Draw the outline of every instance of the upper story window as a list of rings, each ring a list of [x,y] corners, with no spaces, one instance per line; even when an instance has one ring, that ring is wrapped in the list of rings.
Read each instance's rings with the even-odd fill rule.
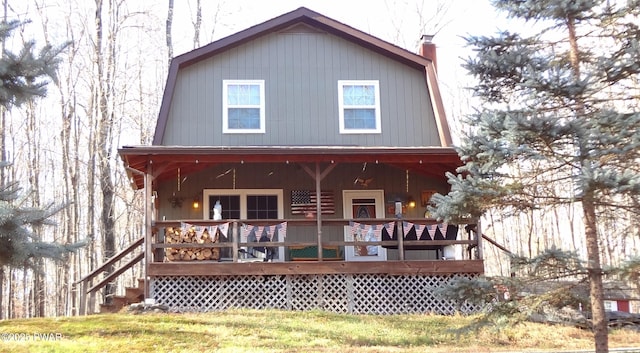
[[[264,80],[223,80],[223,133],[265,133],[265,95]]]
[[[381,133],[379,81],[375,80],[338,80],[339,104],[340,133],[346,134],[351,133]]]

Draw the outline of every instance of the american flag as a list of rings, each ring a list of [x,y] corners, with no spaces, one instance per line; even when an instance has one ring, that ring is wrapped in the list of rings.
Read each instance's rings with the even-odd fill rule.
[[[317,196],[316,192],[308,190],[291,190],[291,214],[299,214],[316,213],[316,204]],[[321,191],[320,195],[321,211],[322,214],[335,214],[335,209],[334,195],[333,191]]]

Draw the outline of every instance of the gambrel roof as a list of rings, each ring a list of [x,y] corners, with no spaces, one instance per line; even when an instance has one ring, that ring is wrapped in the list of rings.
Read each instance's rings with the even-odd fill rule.
[[[258,38],[290,27],[302,24],[327,32],[405,64],[425,72],[440,138],[442,147],[451,146],[451,137],[438,85],[434,63],[430,60],[366,33],[315,12],[305,7],[301,7],[293,11],[277,17],[174,58],[170,65],[167,82],[158,119],[153,141],[153,145],[161,144],[167,123],[171,102],[176,85],[176,81],[180,70],[191,65]]]
[[[125,146],[118,151],[137,188],[142,188],[144,184],[142,175],[153,169],[152,173],[156,182],[172,178],[175,170],[179,167],[185,173],[198,171],[218,163],[243,162],[307,162],[338,163],[379,162],[427,175],[443,177],[446,171],[454,171],[461,163],[457,153],[453,147],[438,84],[434,62],[431,60],[308,9],[302,7],[174,58],[171,63],[156,126],[152,146]],[[440,142],[440,146],[395,147],[391,146],[369,147],[347,146],[170,146],[162,144],[168,121],[177,80],[181,70],[192,65],[261,37],[298,26],[305,26],[310,30],[323,31],[370,50],[424,73]],[[132,169],[143,173],[131,173]]]

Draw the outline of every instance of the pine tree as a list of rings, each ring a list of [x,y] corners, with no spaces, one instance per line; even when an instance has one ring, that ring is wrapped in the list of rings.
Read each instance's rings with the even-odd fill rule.
[[[35,41],[29,41],[24,44],[23,48],[16,54],[4,48],[0,62],[0,106],[7,108],[17,106],[34,97],[46,95],[46,86],[49,79],[56,80],[56,71],[59,61],[58,55],[66,48],[66,44],[58,46],[46,45],[40,49],[38,53],[35,52]],[[15,30],[24,23],[17,21],[0,22],[0,42],[5,43]]]
[[[43,209],[24,207],[20,204],[20,188],[17,182],[0,183],[0,266],[10,266],[14,268],[35,269],[36,265],[35,261],[45,258],[57,260],[63,260],[66,254],[82,246],[84,244],[60,244],[48,242],[36,241],[37,237],[34,233],[34,228],[54,224],[49,218],[56,213],[64,206],[56,206],[52,205]],[[0,162],[0,168],[6,168],[9,164],[5,162]]]
[[[59,211],[63,206],[51,205],[42,209],[23,206],[25,201],[21,196],[21,190],[17,181],[7,181],[4,171],[10,164],[5,161],[0,161],[0,318],[3,301],[2,290],[5,267],[40,270],[39,262],[45,258],[60,260],[64,259],[67,253],[81,247],[83,243],[73,244],[63,244],[40,241],[35,232],[38,227],[51,224],[50,217]],[[59,62],[58,55],[66,48],[67,44],[58,46],[46,45],[36,52],[35,41],[26,42],[17,54],[5,48],[6,43],[15,30],[25,23],[17,21],[0,22],[0,40],[3,50],[0,59],[0,109],[2,109],[2,117],[0,129],[0,157],[5,158],[5,125],[4,113],[32,99],[46,95],[46,86],[49,80],[55,80],[57,67]]]
[[[617,209],[640,213],[640,91],[638,84],[640,72],[640,1],[568,0],[492,0],[493,5],[512,18],[522,19],[536,34],[526,35],[504,31],[490,37],[472,36],[466,41],[475,48],[476,56],[467,60],[465,66],[478,82],[473,91],[482,102],[480,108],[468,117],[467,124],[472,127],[458,149],[464,163],[458,175],[448,174],[451,191],[446,195],[433,196],[436,208],[432,210],[435,216],[449,221],[466,217],[481,217],[486,210],[495,208],[512,213],[563,204],[574,204],[582,210],[587,259],[586,268],[590,285],[590,297],[596,353],[608,352],[607,325],[603,301],[603,276],[597,230],[598,219],[605,216],[614,217]],[[572,192],[565,192],[567,184]]]

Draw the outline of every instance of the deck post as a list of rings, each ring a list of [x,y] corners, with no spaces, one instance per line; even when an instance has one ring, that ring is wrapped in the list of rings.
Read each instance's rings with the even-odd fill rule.
[[[238,262],[239,240],[239,231],[238,222],[234,220],[233,224],[232,243],[232,258],[234,263]]]
[[[401,217],[400,216],[396,222],[396,229],[398,245],[399,260],[404,261],[405,259],[404,244],[404,236],[403,223],[404,223]]]
[[[317,232],[317,253],[318,261],[323,261],[322,254],[323,256],[322,245],[322,221],[321,198],[321,180],[322,178],[320,170],[320,166],[319,162],[316,162],[315,174],[316,194],[316,210]]]
[[[482,260],[483,258],[482,236],[481,220],[482,219],[478,218],[476,228],[476,233],[478,253],[478,259]]]
[[[87,285],[86,280],[80,283],[79,296],[80,300],[79,301],[78,315],[86,315],[86,311],[87,291]],[[78,289],[77,286],[76,289]]]
[[[321,182],[323,178],[327,175],[335,168],[336,164],[332,164],[327,167],[324,171],[320,172],[320,163],[316,162],[315,172],[312,171],[307,165],[301,164],[301,166],[305,172],[311,176],[315,180],[316,188],[316,212],[317,234],[318,261],[322,261],[322,224],[321,193]]]
[[[145,225],[144,244],[145,253],[144,276],[144,299],[149,298],[150,292],[150,286],[149,279],[147,275],[150,264],[152,260],[152,218],[151,213],[153,208],[152,189],[152,183],[151,166],[149,166],[147,172],[144,176],[144,197],[145,201],[144,206],[144,221]]]

